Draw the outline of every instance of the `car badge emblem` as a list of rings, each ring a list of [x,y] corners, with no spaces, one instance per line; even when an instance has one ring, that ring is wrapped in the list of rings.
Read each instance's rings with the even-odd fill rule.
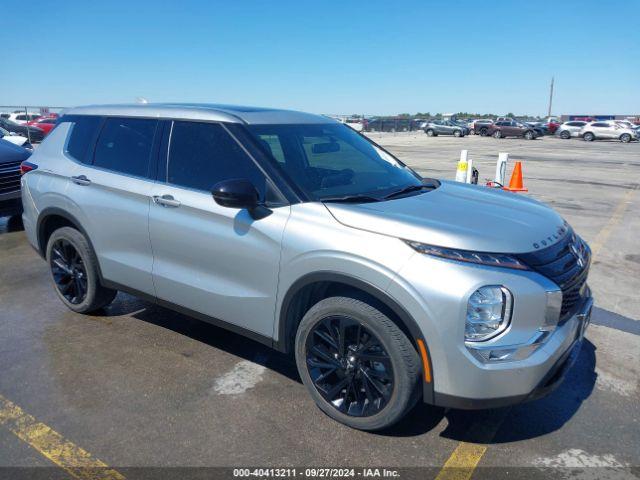
[[[582,268],[586,265],[586,260],[585,256],[584,249],[575,243],[570,244],[570,250],[571,252],[575,257],[577,261],[578,266]]]

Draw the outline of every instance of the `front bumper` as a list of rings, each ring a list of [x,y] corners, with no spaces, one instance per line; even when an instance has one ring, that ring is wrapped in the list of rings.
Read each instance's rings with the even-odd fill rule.
[[[462,409],[482,409],[503,407],[538,399],[547,395],[559,386],[574,363],[580,352],[585,332],[590,322],[593,300],[590,296],[585,298],[578,312],[553,334],[546,349],[542,348],[540,353],[547,356],[547,360],[537,365],[526,366],[519,362],[511,362],[511,369],[498,371],[499,380],[506,384],[518,385],[522,383],[522,378],[534,379],[540,377],[528,392],[507,396],[483,398],[469,398],[433,392],[433,404],[438,406]],[[496,374],[477,372],[479,382],[494,383]]]

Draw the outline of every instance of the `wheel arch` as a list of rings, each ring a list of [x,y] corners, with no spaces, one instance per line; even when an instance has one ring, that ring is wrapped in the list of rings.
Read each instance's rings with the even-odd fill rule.
[[[95,252],[93,245],[90,238],[80,222],[72,214],[65,210],[57,207],[48,207],[41,211],[38,217],[36,225],[36,239],[38,247],[38,253],[44,258],[46,258],[46,247],[51,234],[58,229],[66,226],[74,228],[80,232],[85,237],[91,248]],[[103,281],[99,260],[97,263],[98,275],[101,282]]]
[[[423,390],[423,397],[426,402],[433,403],[433,368],[427,340],[416,322],[403,306],[386,292],[378,287],[364,280],[341,273],[328,271],[307,274],[294,282],[289,288],[283,298],[280,309],[277,313],[278,325],[277,323],[278,340],[272,345],[279,351],[289,354],[294,351],[295,333],[300,322],[305,313],[316,303],[324,298],[335,295],[352,296],[370,302],[389,317],[407,336],[419,355],[422,356],[418,341],[423,342],[428,365],[430,381],[425,381],[424,371],[422,376]]]

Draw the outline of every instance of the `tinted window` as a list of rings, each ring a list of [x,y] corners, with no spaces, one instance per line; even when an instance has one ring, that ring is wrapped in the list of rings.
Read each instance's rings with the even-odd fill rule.
[[[71,132],[67,143],[66,154],[83,163],[90,163],[90,155],[87,155],[89,147],[94,138],[101,121],[101,117],[85,116],[79,116],[72,119]],[[63,117],[61,121],[65,122],[70,120],[68,118]]]
[[[150,155],[157,124],[156,120],[130,118],[108,118],[102,129],[96,145],[94,160],[94,165],[100,167],[136,176],[144,177],[148,175]]]
[[[251,181],[258,190],[262,199],[264,197],[266,178],[245,152],[220,124],[193,122],[177,122],[173,124],[167,171],[167,181],[172,184],[205,191],[210,191],[215,184],[223,180],[243,178]]]
[[[595,123],[591,125],[594,127],[609,127],[609,124],[605,123]]]

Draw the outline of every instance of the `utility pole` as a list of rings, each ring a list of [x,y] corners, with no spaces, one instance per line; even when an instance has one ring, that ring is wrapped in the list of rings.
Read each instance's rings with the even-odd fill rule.
[[[551,116],[552,108],[553,93],[554,85],[554,77],[552,77],[550,87],[549,105],[548,108],[548,117],[550,117]]]

